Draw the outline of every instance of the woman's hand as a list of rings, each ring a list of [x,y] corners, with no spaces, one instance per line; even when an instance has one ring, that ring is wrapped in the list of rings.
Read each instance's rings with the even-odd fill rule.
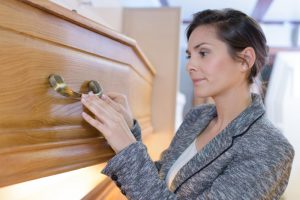
[[[117,153],[124,149],[128,146],[136,141],[129,128],[125,119],[122,114],[115,110],[111,103],[106,100],[102,100],[109,97],[104,95],[102,98],[100,98],[93,94],[89,94],[87,95],[82,95],[81,101],[86,108],[92,112],[95,116],[95,118],[91,117],[88,113],[83,112],[82,115],[85,121],[86,121],[102,133],[113,150]]]
[[[129,128],[132,129],[133,124],[133,120],[132,113],[129,107],[127,99],[125,95],[118,93],[117,93],[109,92],[111,93],[107,93],[102,96],[103,97],[102,99],[108,103],[118,112],[123,116]],[[110,98],[105,98],[108,96]]]

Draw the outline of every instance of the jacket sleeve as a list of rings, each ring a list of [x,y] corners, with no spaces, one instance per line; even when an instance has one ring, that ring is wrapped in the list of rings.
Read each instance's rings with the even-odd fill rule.
[[[155,200],[173,200],[177,199],[175,194],[168,190],[167,185],[165,181],[159,178],[159,172],[161,167],[161,163],[164,156],[168,154],[168,149],[164,151],[161,155],[161,160],[153,162],[148,154],[146,146],[142,143],[140,139],[136,139],[138,141],[130,145],[117,154],[108,162],[106,166],[102,171],[102,173],[110,177],[116,184],[120,189],[123,194],[129,199],[136,200],[140,199]],[[181,125],[176,135],[180,135],[180,132],[183,132],[186,127],[188,127],[194,118],[194,109],[191,109],[185,117],[184,121]],[[141,138],[141,128],[133,128],[131,130],[136,138]],[[137,121],[135,121],[135,125],[138,125]],[[171,144],[173,146],[174,138]]]
[[[165,182],[159,178],[157,168],[154,163],[148,155],[146,146],[141,142],[137,141],[124,149],[111,159],[106,166],[102,171],[102,173],[108,176],[115,181],[116,185],[120,188],[122,193],[129,199],[134,200],[142,199],[165,200],[176,200],[176,195],[168,190],[167,186]]]
[[[133,128],[132,126],[131,131],[136,139],[138,141],[142,142],[141,129],[139,124],[137,120],[135,119],[133,120],[134,124],[133,122]],[[161,166],[161,162],[159,161],[155,161],[154,163],[156,167],[158,172],[160,171]],[[164,156],[164,152],[166,152],[166,150],[163,152],[161,154],[161,158],[162,156],[163,154]]]
[[[290,146],[278,154],[278,150],[273,155],[277,157],[270,157],[270,149],[267,151],[254,154],[242,159],[238,159],[231,164],[227,168],[213,183],[210,188],[204,191],[196,200],[226,200],[230,199],[261,200],[279,199],[287,186],[292,164],[292,162],[294,155],[294,149]]]

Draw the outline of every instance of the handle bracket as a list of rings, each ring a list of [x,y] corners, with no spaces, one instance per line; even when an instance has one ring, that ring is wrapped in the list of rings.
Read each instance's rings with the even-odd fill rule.
[[[64,81],[62,77],[56,74],[51,74],[48,79],[51,86],[55,91],[64,96],[69,97],[75,99],[80,99],[82,95],[83,94],[74,91],[69,87],[67,85]],[[88,89],[98,96],[101,97],[103,90],[101,86],[97,81],[92,80],[88,82]]]

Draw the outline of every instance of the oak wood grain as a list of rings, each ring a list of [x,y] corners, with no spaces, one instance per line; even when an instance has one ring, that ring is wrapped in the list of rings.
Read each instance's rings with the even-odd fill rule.
[[[54,73],[62,76],[67,84],[75,91],[86,93],[88,81],[93,80],[100,82],[106,92],[120,92],[127,96],[135,118],[139,120],[144,134],[150,134],[153,130],[151,120],[152,83],[155,71],[138,47],[135,41],[129,38],[67,11],[58,6],[47,1],[31,0],[32,1],[0,0],[0,97],[0,187],[76,169],[107,161],[115,154],[99,132],[83,121],[81,113],[84,109],[79,101],[62,96],[54,91],[49,85],[48,80],[49,75]]]

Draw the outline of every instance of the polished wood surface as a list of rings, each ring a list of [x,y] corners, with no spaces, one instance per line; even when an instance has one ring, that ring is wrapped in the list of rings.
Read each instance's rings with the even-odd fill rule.
[[[0,92],[1,96],[0,105],[0,187],[20,182],[63,172],[88,166],[107,161],[114,153],[101,135],[81,119],[82,106],[79,101],[64,97],[55,92],[48,83],[48,76],[53,73],[61,75],[65,81],[74,91],[87,92],[87,81],[94,80],[100,82],[105,92],[120,92],[127,96],[135,118],[139,120],[144,133],[151,133],[153,128],[151,122],[151,99],[153,78],[155,71],[143,54],[134,40],[101,26],[47,1],[37,0],[24,1],[10,0],[0,0],[0,65],[1,69],[0,78]]]

